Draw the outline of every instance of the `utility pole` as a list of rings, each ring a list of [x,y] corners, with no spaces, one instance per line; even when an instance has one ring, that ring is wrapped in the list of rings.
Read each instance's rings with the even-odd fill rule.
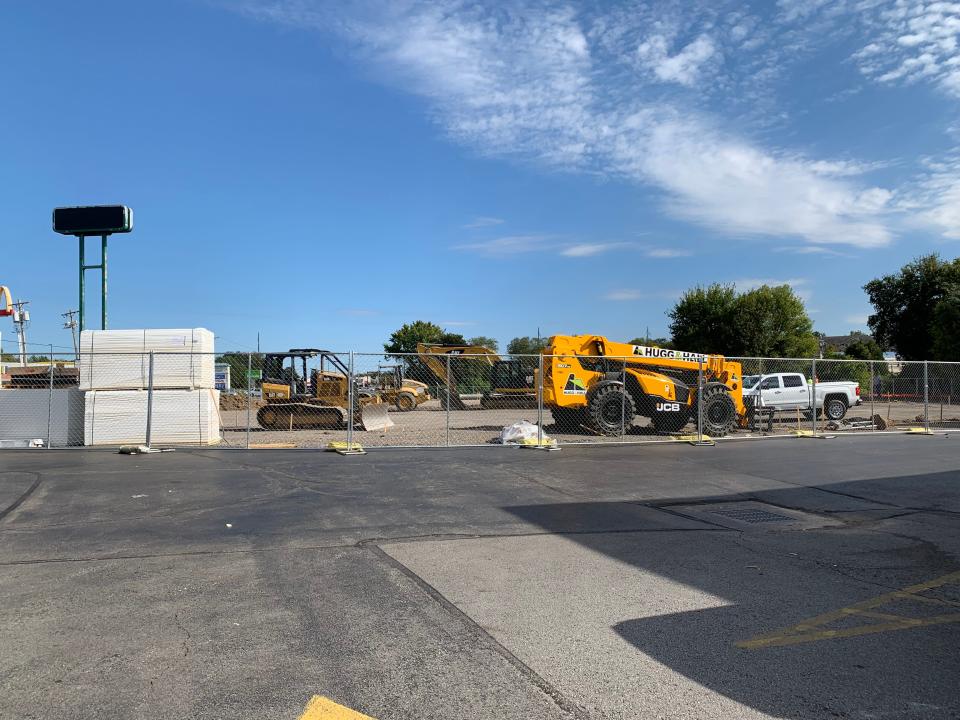
[[[14,305],[13,321],[16,328],[18,342],[19,360],[21,366],[26,366],[27,362],[26,337],[25,332],[26,326],[30,319],[29,313],[25,308],[29,301],[16,301]]]
[[[73,317],[79,313],[75,310],[69,310],[61,315],[68,320],[63,324],[64,329],[69,329],[71,332],[74,350],[76,359],[79,359],[79,351],[76,331],[77,327],[77,322]]]

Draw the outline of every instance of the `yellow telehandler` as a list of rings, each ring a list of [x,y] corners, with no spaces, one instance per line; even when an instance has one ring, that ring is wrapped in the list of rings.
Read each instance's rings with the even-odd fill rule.
[[[727,435],[744,422],[747,413],[743,399],[741,364],[717,355],[706,355],[609,341],[603,335],[558,336],[551,337],[544,352],[543,402],[561,428],[572,428],[584,425],[606,435],[618,435],[631,427],[635,416],[649,417],[657,432],[676,434],[701,412],[703,433],[718,437]],[[703,382],[702,390],[698,391],[701,369]]]

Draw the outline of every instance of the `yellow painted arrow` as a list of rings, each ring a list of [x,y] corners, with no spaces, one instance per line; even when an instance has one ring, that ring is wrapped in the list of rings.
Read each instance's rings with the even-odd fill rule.
[[[322,696],[315,695],[311,698],[299,720],[376,720],[369,716],[350,709]]]

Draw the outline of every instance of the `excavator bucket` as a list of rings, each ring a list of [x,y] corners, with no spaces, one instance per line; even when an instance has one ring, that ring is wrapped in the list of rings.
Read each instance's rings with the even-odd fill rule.
[[[367,403],[361,407],[361,421],[364,430],[373,431],[384,430],[395,425],[391,418],[388,416],[387,403],[381,402]]]

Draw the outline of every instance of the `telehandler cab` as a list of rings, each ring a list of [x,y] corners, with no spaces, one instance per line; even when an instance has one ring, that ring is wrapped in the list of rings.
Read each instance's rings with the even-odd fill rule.
[[[728,361],[723,357],[612,342],[601,336],[590,335],[564,336],[551,337],[544,351],[543,401],[560,427],[573,428],[583,424],[607,436],[629,431],[635,416],[649,417],[657,432],[677,433],[701,412],[703,433],[719,437],[732,432],[746,416],[742,393],[742,373],[740,363]],[[698,391],[701,370],[703,384],[702,391]]]

